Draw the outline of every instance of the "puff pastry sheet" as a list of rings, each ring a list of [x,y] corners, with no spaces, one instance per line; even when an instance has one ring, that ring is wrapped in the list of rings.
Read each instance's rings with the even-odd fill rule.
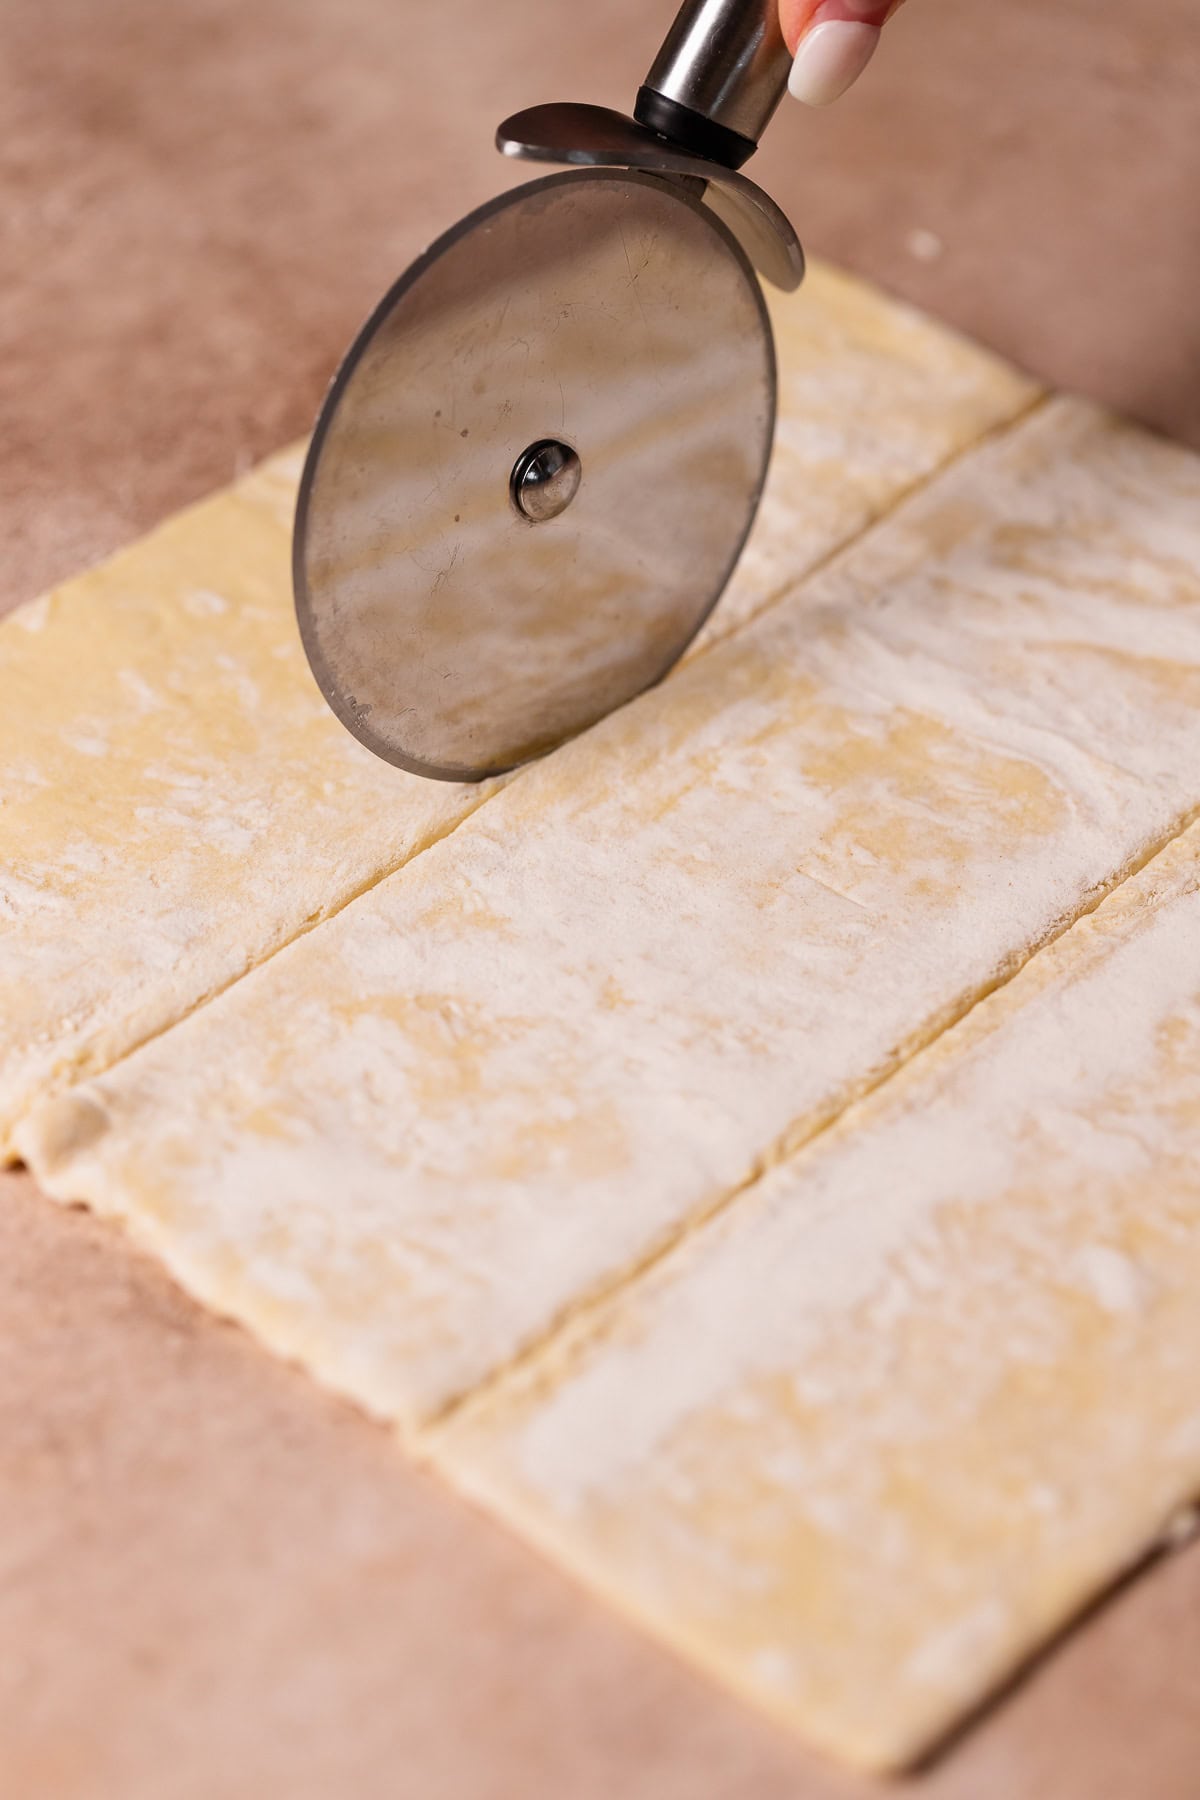
[[[621,1607],[818,1744],[872,1767],[910,1760],[1149,1543],[1200,1480],[1195,1319],[1200,958],[1194,816],[1200,804],[1200,463],[1074,400],[1031,406],[1027,382],[842,278],[825,274],[780,316],[787,387],[780,453],[762,528],[713,631],[672,680],[544,762],[486,790],[437,789],[364,761],[305,683],[285,621],[287,463],[256,477],[2,633],[29,698],[24,798],[40,861],[22,865],[0,967],[18,1027],[4,1068],[13,1142],[52,1194],[118,1215],[197,1296],[404,1432],[408,1442]],[[103,667],[86,720],[48,682],[64,658]],[[61,649],[24,665],[13,634]],[[116,620],[111,662],[95,620]]]

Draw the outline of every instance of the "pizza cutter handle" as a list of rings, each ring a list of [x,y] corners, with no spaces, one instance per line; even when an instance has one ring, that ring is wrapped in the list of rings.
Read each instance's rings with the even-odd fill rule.
[[[751,156],[786,90],[792,63],[781,29],[778,0],[685,0],[639,94],[634,115],[641,124],[692,153],[737,169]]]

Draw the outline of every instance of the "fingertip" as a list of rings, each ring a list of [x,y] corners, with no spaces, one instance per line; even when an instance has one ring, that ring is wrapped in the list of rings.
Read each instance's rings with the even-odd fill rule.
[[[882,34],[880,26],[863,21],[843,18],[816,23],[801,38],[789,81],[789,92],[801,103],[811,107],[824,107],[838,99],[857,81],[875,54]]]
[[[780,17],[784,38],[789,52],[795,57],[805,33],[812,22],[822,0],[780,0]]]

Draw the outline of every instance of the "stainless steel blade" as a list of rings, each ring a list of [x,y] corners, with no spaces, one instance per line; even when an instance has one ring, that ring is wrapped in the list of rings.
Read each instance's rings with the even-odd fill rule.
[[[682,654],[723,592],[758,508],[774,431],[776,375],[771,331],[754,271],[729,230],[678,183],[641,173],[598,169],[550,176],[502,196],[455,226],[398,281],[363,329],[330,389],[304,470],[295,535],[295,580],[300,631],[318,683],[339,718],[368,748],[400,767],[445,779],[476,780],[545,752],[658,681]]]

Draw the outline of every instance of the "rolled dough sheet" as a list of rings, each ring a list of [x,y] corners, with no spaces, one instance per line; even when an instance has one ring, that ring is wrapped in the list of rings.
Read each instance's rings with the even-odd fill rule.
[[[468,1407],[431,1441],[435,1458],[454,1480],[692,1658],[816,1743],[856,1763],[887,1768],[921,1753],[1101,1587],[1155,1545],[1200,1487],[1200,831],[1192,829],[878,1092],[672,1256]]]
[[[11,1124],[34,1100],[113,1063],[456,825],[488,790],[447,788],[397,773],[364,753],[328,713],[303,663],[290,607],[289,534],[301,453],[293,451],[169,524],[114,560],[17,613],[0,628],[0,765],[5,769],[0,821],[0,1152],[10,1149]],[[804,292],[777,315],[785,367],[777,474],[755,544],[721,613],[724,632],[824,558],[959,449],[1032,403],[1036,388],[997,360],[849,278],[817,268]]]
[[[1200,802],[1200,462],[1076,403],[1058,401],[1012,434],[972,454],[831,568],[618,716],[510,784],[446,839],[112,1072],[31,1113],[15,1140],[51,1193],[123,1216],[192,1291],[369,1408],[413,1432],[539,1341],[580,1303],[621,1281],[902,1062],[1176,830]]]

